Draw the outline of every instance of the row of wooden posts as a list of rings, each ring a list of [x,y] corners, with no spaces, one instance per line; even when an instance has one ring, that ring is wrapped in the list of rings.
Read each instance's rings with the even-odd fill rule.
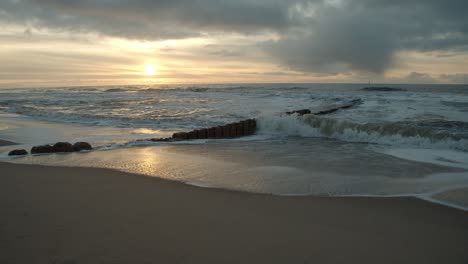
[[[174,133],[170,138],[154,138],[150,141],[161,142],[169,142],[190,140],[203,139],[221,139],[234,138],[248,136],[255,134],[257,126],[257,123],[255,119],[248,119],[242,121],[214,127],[194,130],[187,132],[182,132]],[[59,142],[54,145],[46,145],[36,146],[31,149],[31,154],[43,153],[66,152],[70,152],[93,149],[89,143],[85,142],[78,142],[73,145],[67,142]],[[342,109],[346,109],[359,104],[362,103],[362,99],[355,99],[348,103],[318,112],[313,113],[308,109],[303,109],[284,113],[290,115],[294,114],[300,116],[309,114],[318,115],[324,115],[332,113]],[[18,149],[16,150],[10,151],[9,156],[13,156],[28,155],[27,151],[23,149]]]
[[[182,132],[174,133],[172,137],[166,138],[154,138],[150,141],[161,142],[169,142],[190,140],[203,139],[221,139],[234,138],[248,136],[255,134],[257,126],[257,123],[255,119],[249,119],[238,122],[231,123],[221,126],[219,126],[194,130],[187,132]],[[295,114],[300,116],[312,113],[309,109],[303,109],[284,113],[290,115]]]
[[[150,139],[153,141],[165,142],[178,141],[188,140],[203,139],[213,139],[232,138],[248,136],[253,135],[256,131],[257,124],[255,119],[250,119],[242,121],[228,124],[221,126],[200,129],[187,132],[183,132],[175,133],[169,138],[158,138]]]

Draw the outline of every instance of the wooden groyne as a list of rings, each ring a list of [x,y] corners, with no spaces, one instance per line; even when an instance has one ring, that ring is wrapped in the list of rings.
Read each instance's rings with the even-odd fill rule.
[[[228,124],[221,126],[199,129],[186,132],[182,132],[174,133],[170,138],[154,138],[150,141],[159,142],[171,142],[191,140],[202,139],[224,139],[248,136],[255,134],[257,126],[257,121],[254,119],[249,119],[242,121]],[[310,109],[304,109],[285,112],[286,115],[294,115],[301,116],[310,114],[317,115],[324,115],[332,113],[342,109],[346,109],[361,103],[359,98],[348,103],[325,110],[313,113]]]
[[[169,138],[154,138],[150,141],[161,142],[169,142],[189,140],[202,139],[214,139],[235,138],[253,135],[256,131],[257,124],[255,119],[248,119],[243,121],[227,124],[226,125],[200,129],[187,132],[183,132],[175,133]]]
[[[165,138],[152,138],[151,141],[158,142],[172,142],[202,139],[223,139],[236,138],[254,135],[257,128],[257,121],[254,119],[249,119],[238,122],[231,123],[221,126],[199,129],[186,132],[182,132],[174,133],[171,137]],[[86,142],[78,142],[73,145],[67,142],[58,142],[54,145],[48,145],[34,146],[31,150],[31,154],[50,153],[58,153],[73,152],[85,150],[93,150],[92,146]],[[301,116],[310,114],[315,115],[324,115],[332,113],[342,109],[346,109],[356,105],[362,103],[361,99],[355,99],[348,103],[325,110],[313,113],[308,109],[297,110],[284,113],[284,114]],[[8,156],[20,156],[29,154],[25,149],[18,149],[9,152]]]

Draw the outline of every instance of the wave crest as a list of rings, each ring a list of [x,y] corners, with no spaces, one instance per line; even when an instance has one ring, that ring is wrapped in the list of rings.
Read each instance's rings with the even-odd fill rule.
[[[266,116],[258,118],[258,133],[279,136],[321,137],[338,139],[343,141],[403,146],[415,146],[428,148],[445,149],[454,149],[464,151],[468,151],[468,136],[466,133],[468,127],[468,123],[455,121],[436,120],[411,122],[409,121],[376,123],[357,123],[345,120],[340,120],[332,118],[320,117],[312,115],[307,115],[302,117],[290,116]]]

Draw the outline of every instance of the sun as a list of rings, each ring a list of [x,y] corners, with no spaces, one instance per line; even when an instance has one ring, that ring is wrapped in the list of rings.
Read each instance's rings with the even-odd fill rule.
[[[157,71],[157,67],[153,64],[147,64],[146,66],[145,64],[145,69],[144,71],[145,75],[150,75],[148,76],[155,75]]]

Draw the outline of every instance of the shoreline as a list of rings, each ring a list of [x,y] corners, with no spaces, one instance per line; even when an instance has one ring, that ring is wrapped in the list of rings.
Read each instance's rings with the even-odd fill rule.
[[[99,169],[112,170],[118,172],[122,172],[145,177],[160,178],[158,179],[166,180],[197,187],[198,188],[205,188],[226,191],[231,191],[252,194],[263,194],[284,197],[310,197],[325,198],[329,197],[346,198],[350,197],[375,198],[414,198],[423,201],[466,212],[468,212],[468,207],[466,207],[438,200],[424,194],[408,194],[372,195],[362,194],[340,195],[325,196],[321,195],[305,194],[283,194],[260,192],[228,188],[216,186],[205,185],[182,180],[162,178],[156,175],[150,175],[142,173],[127,171],[117,168],[113,168],[85,166],[68,166],[40,164],[35,164],[38,166],[64,168],[80,168]],[[0,139],[0,147],[5,147],[12,146],[10,150],[14,150],[14,146],[21,145],[21,143]],[[453,188],[442,191],[437,191],[441,193],[447,191],[457,191],[459,188]],[[14,163],[3,160],[0,163],[19,164],[29,165],[24,163]],[[39,156],[46,156],[49,154],[39,154]],[[465,188],[468,186],[462,186],[461,188]]]
[[[457,192],[460,190],[464,190],[468,188],[468,186],[450,187],[433,193],[411,194],[413,193],[393,194],[384,195],[362,194],[336,195],[320,195],[303,193],[305,194],[285,194],[270,192],[253,191],[219,186],[215,185],[205,184],[197,183],[199,182],[186,181],[182,179],[172,179],[155,175],[129,171],[119,168],[94,166],[72,165],[48,164],[34,163],[34,166],[58,168],[68,169],[73,168],[100,169],[114,171],[118,173],[126,173],[141,177],[157,178],[166,181],[174,182],[199,188],[211,189],[230,192],[230,191],[251,194],[269,195],[281,197],[301,197],[324,198],[406,198],[417,199],[422,201],[439,205],[449,208],[466,212],[468,212],[468,206],[458,205],[456,201],[452,202],[448,202],[441,200],[434,199],[431,195],[436,195],[444,193]],[[33,164],[18,162],[20,163],[13,162],[6,160],[0,160],[0,164],[2,163],[22,165],[29,165]],[[34,156],[43,156],[45,157],[56,154],[63,154],[68,155],[71,153],[52,153],[50,154],[27,154]],[[18,143],[10,142],[14,144]],[[18,158],[22,158],[20,155]]]
[[[0,147],[10,146],[19,145],[19,143],[14,142],[6,140],[0,139]]]
[[[406,194],[384,195],[369,195],[365,194],[347,195],[332,195],[328,196],[324,195],[304,194],[282,194],[259,192],[250,191],[238,189],[233,189],[210,185],[201,184],[193,182],[166,178],[121,170],[117,168],[96,167],[78,166],[71,166],[51,165],[37,164],[15,163],[4,161],[0,161],[0,168],[2,163],[20,165],[46,167],[54,168],[71,169],[76,168],[106,170],[113,171],[117,173],[125,173],[133,176],[154,178],[165,181],[191,186],[197,188],[208,189],[220,191],[242,193],[250,195],[265,195],[281,197],[305,197],[321,199],[322,198],[335,198],[346,199],[351,198],[386,199],[395,199],[402,198],[415,199],[429,203],[464,212],[468,212],[468,208],[454,204],[438,200],[424,194]],[[436,193],[443,193],[449,191],[456,191],[460,189],[467,189],[465,185],[460,187],[456,187],[438,192]],[[50,155],[48,154],[35,154],[38,155]]]
[[[382,198],[376,197],[319,197],[303,196],[293,197],[259,194],[212,188],[201,188],[183,183],[107,169],[72,167],[55,167],[6,163],[0,162],[0,203],[3,210],[0,220],[2,236],[0,243],[0,263],[99,263],[103,262],[122,263],[175,263],[342,263],[350,260],[361,263],[465,263],[468,258],[468,213],[448,207],[409,197]]]

